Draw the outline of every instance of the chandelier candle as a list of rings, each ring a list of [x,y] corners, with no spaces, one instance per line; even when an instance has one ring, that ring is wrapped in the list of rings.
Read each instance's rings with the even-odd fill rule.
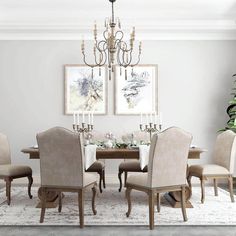
[[[140,41],[139,46],[138,54],[136,60],[133,59],[133,54],[135,38],[135,27],[133,27],[130,37],[129,41],[127,42],[123,40],[124,34],[121,28],[121,24],[119,18],[115,18],[114,13],[114,2],[117,0],[109,0],[112,5],[112,13],[111,18],[106,18],[104,26],[105,26],[105,30],[103,33],[103,39],[99,41],[97,38],[97,25],[95,21],[94,28],[94,49],[93,47],[94,63],[92,64],[88,63],[86,59],[85,50],[85,45],[84,40],[82,40],[81,47],[83,58],[84,63],[92,69],[92,79],[93,77],[93,67],[99,67],[99,76],[101,76],[101,67],[107,65],[109,74],[109,80],[111,80],[111,73],[114,72],[114,68],[115,64],[120,66],[120,74],[122,74],[122,68],[126,69],[125,70],[125,79],[127,79],[127,66],[132,67],[132,72],[134,66],[138,65],[140,61],[142,43]]]

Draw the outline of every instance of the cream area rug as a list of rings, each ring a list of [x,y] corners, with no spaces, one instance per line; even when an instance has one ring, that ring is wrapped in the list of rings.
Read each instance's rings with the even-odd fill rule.
[[[28,198],[26,187],[16,187],[12,186],[12,201],[10,207],[4,202],[5,198],[5,189],[0,189],[0,201],[3,202],[0,206],[0,225],[79,225],[79,214],[77,202],[77,193],[64,193],[62,212],[58,213],[57,208],[50,209],[46,209],[45,220],[43,224],[39,224],[40,209],[35,207],[38,202],[37,193],[38,187],[32,187],[33,200]],[[219,196],[215,198],[213,187],[206,187],[206,197],[204,205],[200,203],[200,187],[193,187],[193,195],[191,199],[194,208],[187,208],[188,222],[183,222],[181,211],[182,210],[170,207],[163,196],[162,198],[161,213],[157,212],[155,206],[155,225],[236,225],[236,203],[231,203],[228,192],[219,188]],[[91,202],[92,192],[87,191],[85,195],[85,225],[148,225],[148,199],[145,193],[134,191],[131,193],[132,201],[132,209],[130,217],[128,219],[125,214],[127,210],[127,202],[125,198],[125,192],[118,193],[118,187],[107,187],[102,194],[99,193],[96,199],[97,216],[92,214]]]

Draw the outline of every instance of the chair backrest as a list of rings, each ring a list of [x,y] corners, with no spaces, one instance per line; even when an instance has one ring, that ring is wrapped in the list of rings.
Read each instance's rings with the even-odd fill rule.
[[[0,165],[5,164],[11,164],[11,158],[9,142],[8,141],[7,136],[1,133],[0,134]]]
[[[148,187],[167,187],[171,186],[184,185],[186,181],[187,162],[189,150],[192,139],[192,135],[179,128],[175,127],[171,127],[163,131],[164,132],[154,134],[152,138],[149,156],[148,173]]]
[[[213,157],[214,163],[224,167],[229,170],[229,171],[232,175],[234,171],[234,164],[236,152],[236,138],[235,140],[236,135],[233,131],[229,130],[228,130],[221,133],[217,136],[216,141],[213,152]]]
[[[37,139],[39,148],[40,158],[41,185],[51,187],[59,187],[72,188],[70,187],[78,188],[83,186],[84,167],[83,160],[84,151],[83,148],[82,141],[79,135],[71,131],[61,127],[54,127],[44,132],[37,134]]]

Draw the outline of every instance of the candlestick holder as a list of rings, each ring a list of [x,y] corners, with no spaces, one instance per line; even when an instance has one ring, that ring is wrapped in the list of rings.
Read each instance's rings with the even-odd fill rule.
[[[79,124],[75,125],[77,124],[73,124],[73,128],[74,132],[83,133],[88,133],[92,131],[93,130],[93,126],[92,124],[88,124],[82,123],[81,128]]]
[[[150,141],[151,143],[152,133],[156,132],[160,132],[162,128],[162,125],[160,124],[158,125],[150,122],[148,126],[148,124],[142,125],[144,124],[140,124],[140,129],[142,132],[146,132],[149,133]]]

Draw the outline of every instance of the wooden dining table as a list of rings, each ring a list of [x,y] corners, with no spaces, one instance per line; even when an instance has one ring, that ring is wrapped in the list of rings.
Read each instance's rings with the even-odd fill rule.
[[[96,153],[96,159],[139,159],[139,149],[137,148],[97,148]],[[30,147],[26,148],[24,148],[20,151],[26,154],[28,154],[30,159],[39,159],[40,157],[38,148]],[[199,148],[195,147],[191,147],[189,150],[188,160],[189,159],[200,159],[200,155],[201,153],[206,151],[206,150]]]
[[[120,159],[139,159],[139,148],[97,148],[96,153],[96,158],[97,160],[102,159],[109,159],[113,160]],[[172,192],[174,193],[169,193],[165,194],[165,197],[172,207],[180,207],[180,199],[181,201],[180,194],[177,192]],[[29,155],[29,159],[40,159],[40,155],[39,150],[38,148],[30,147],[26,148],[24,148],[20,151],[22,152]],[[206,150],[196,147],[191,147],[189,150],[188,159],[200,159],[201,153],[205,152]],[[190,200],[192,194],[191,189],[187,187],[185,196],[186,194],[185,200],[186,198],[186,207],[192,207]],[[52,194],[48,194],[48,200],[52,200],[55,196]],[[40,190],[39,188],[38,196],[39,194],[39,198],[41,198]]]

